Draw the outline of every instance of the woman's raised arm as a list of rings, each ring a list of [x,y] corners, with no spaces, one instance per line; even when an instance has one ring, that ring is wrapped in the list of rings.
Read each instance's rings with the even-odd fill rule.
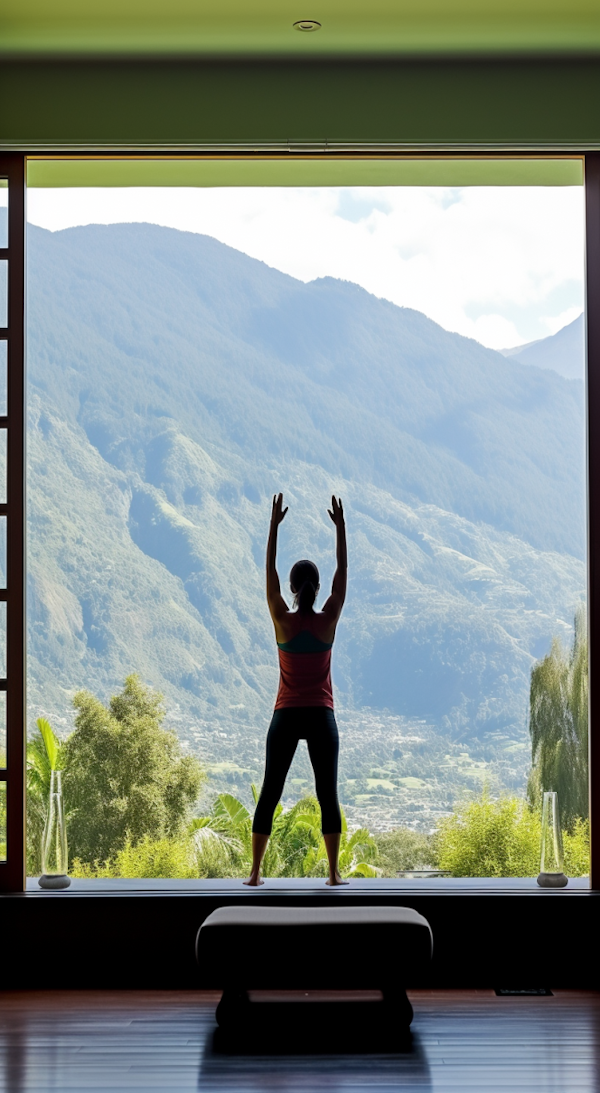
[[[327,511],[336,528],[336,551],[337,565],[332,584],[331,594],[323,607],[323,612],[330,615],[337,622],[345,600],[347,584],[347,551],[345,522],[341,498],[332,497],[332,509]]]
[[[283,509],[283,497],[281,493],[273,498],[272,512],[267,546],[266,563],[266,592],[269,609],[274,622],[288,612],[288,607],[281,594],[280,583],[276,567],[277,539],[278,527],[286,515],[288,508]]]

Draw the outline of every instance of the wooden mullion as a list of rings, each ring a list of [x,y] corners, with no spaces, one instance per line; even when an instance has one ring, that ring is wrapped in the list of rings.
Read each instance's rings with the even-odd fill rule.
[[[8,416],[3,420],[7,433],[7,504],[0,507],[0,515],[7,516],[7,562],[6,705],[7,860],[0,869],[0,887],[5,890],[23,891],[25,886],[25,630],[25,449],[25,386],[24,363],[25,336],[25,157],[22,153],[0,156],[0,175],[8,178],[8,286],[7,358]]]
[[[589,724],[591,863],[591,888],[600,889],[600,728],[595,730],[596,709],[600,719],[600,675],[598,692],[595,685],[596,673],[600,671],[600,433],[597,426],[600,421],[600,152],[586,154],[585,167],[586,234],[586,327],[587,349],[587,438],[588,460],[588,567],[590,708]]]

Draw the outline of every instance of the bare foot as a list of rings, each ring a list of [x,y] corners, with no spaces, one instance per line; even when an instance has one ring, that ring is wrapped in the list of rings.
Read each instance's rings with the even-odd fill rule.
[[[251,875],[248,879],[243,881],[243,884],[249,886],[258,886],[264,883],[260,876],[256,876]]]
[[[333,878],[331,877],[326,881],[326,885],[331,886],[337,886],[348,885],[349,881],[342,878],[338,871]]]

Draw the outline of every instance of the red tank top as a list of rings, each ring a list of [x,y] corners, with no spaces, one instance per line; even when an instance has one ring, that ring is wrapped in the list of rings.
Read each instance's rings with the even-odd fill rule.
[[[302,631],[286,643],[278,643],[280,678],[275,710],[284,708],[322,706],[334,709],[331,675],[331,657],[332,643],[321,642],[307,629]]]

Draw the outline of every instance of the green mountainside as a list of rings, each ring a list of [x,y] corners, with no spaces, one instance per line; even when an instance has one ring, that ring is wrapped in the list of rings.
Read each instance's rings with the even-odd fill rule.
[[[519,363],[446,331],[419,313],[379,300],[353,284],[326,278],[306,285],[209,238],[149,225],[113,225],[56,232],[29,228],[29,700],[31,719],[43,712],[63,731],[71,725],[70,698],[83,685],[106,699],[132,670],[165,694],[169,723],[212,770],[212,788],[226,784],[249,796],[249,782],[260,779],[265,733],[277,684],[276,648],[264,599],[263,561],[271,495],[281,488],[291,508],[281,532],[281,577],[300,555],[316,559],[326,592],[334,566],[334,535],[325,510],[333,490],[343,496],[347,513],[350,556],[349,596],[336,643],[334,677],[342,739],[341,791],[349,817],[383,827],[407,818],[424,826],[482,778],[521,790],[527,763],[526,725],[529,670],[556,632],[568,637],[574,608],[585,588],[583,384]],[[295,761],[289,794],[299,793],[310,773],[303,753]]]

